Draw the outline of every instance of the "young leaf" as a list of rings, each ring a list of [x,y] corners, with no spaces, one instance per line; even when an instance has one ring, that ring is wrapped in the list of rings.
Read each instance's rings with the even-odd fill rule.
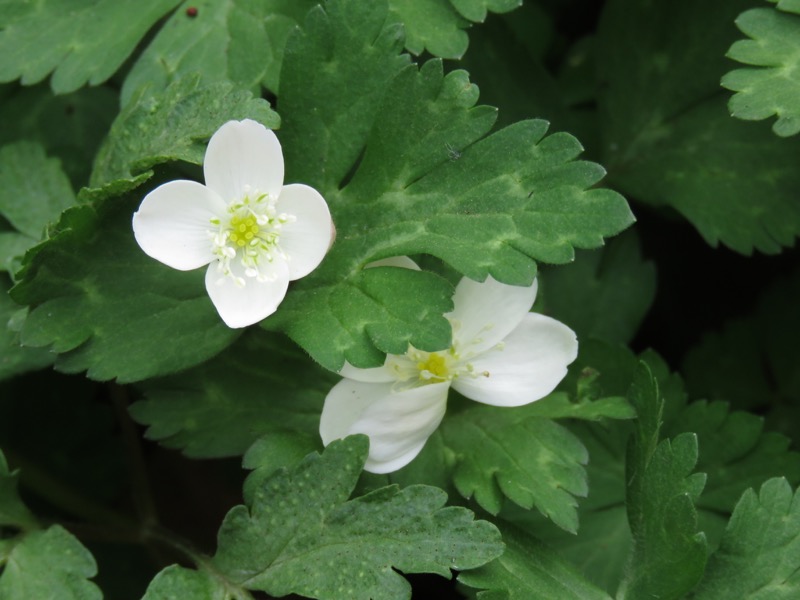
[[[10,472],[4,455],[0,450],[0,527],[13,527],[26,529],[36,527],[35,517],[31,514],[18,495],[17,486],[17,472]],[[0,561],[2,558],[2,553],[0,553]]]
[[[574,533],[578,527],[575,496],[586,496],[588,491],[584,466],[588,459],[585,447],[568,430],[548,419],[527,417],[525,407],[499,410],[493,407],[478,406],[468,409],[443,423],[443,440],[456,457],[457,463],[453,476],[454,485],[465,498],[473,498],[482,508],[496,515],[500,510],[504,495],[523,508],[536,508],[561,528]]]
[[[181,160],[195,164],[202,164],[208,139],[227,120],[252,118],[271,128],[277,127],[280,121],[267,102],[244,91],[235,89],[232,84],[224,81],[202,86],[199,76],[188,76],[172,85],[160,95],[145,95],[146,89],[142,88],[118,116],[95,160],[91,181],[92,187],[100,187],[118,179],[126,179],[144,172],[157,164],[169,161]]]
[[[800,16],[769,8],[756,8],[743,12],[736,20],[736,25],[751,39],[735,41],[728,52],[727,57],[749,66],[731,71],[722,78],[722,85],[735,92],[728,105],[733,116],[748,120],[761,120],[776,115],[777,119],[772,128],[777,135],[785,137],[800,133],[800,78],[795,74],[800,67]]]
[[[88,83],[95,85],[102,83],[114,74],[152,26],[175,6],[179,0],[144,0],[134,3],[121,3],[114,0],[91,0],[74,7],[67,7],[55,0],[25,3],[26,10],[4,12],[0,19],[0,82],[7,82],[20,78],[23,85],[35,84],[53,72],[51,83],[53,91],[58,94],[69,93]]]
[[[126,106],[141,85],[148,85],[147,95],[163,92],[176,80],[194,73],[200,73],[205,85],[221,81],[234,83],[237,88],[249,89],[258,95],[259,83],[263,84],[274,93],[278,92],[279,76],[285,43],[289,34],[303,19],[308,10],[317,4],[316,0],[269,0],[255,3],[242,0],[228,0],[204,3],[200,8],[191,0],[186,0],[171,16],[134,64],[123,85],[121,93],[122,107]],[[192,8],[198,10],[193,16],[186,11]]]
[[[88,377],[100,380],[116,378],[121,382],[135,381],[184,369],[206,360],[231,343],[239,335],[220,321],[205,291],[201,272],[176,272],[147,257],[134,241],[129,220],[140,200],[139,192],[121,195],[125,187],[135,188],[142,179],[107,189],[112,198],[104,198],[97,191],[86,194],[99,196],[91,203],[84,203],[65,212],[48,240],[27,253],[19,283],[10,291],[13,299],[32,308],[21,329],[22,344],[36,347],[49,346],[58,354],[56,369],[71,373],[88,370]]]
[[[172,448],[180,448],[188,457],[203,458],[241,455],[262,435],[288,432],[310,436],[318,440],[319,415],[325,395],[333,385],[336,376],[308,362],[308,357],[282,336],[257,330],[245,334],[235,345],[205,364],[185,372],[142,384],[146,399],[133,404],[130,409],[132,416],[141,423],[149,426],[146,436]]]
[[[54,525],[47,529],[27,532],[14,541],[10,549],[2,548],[9,553],[0,552],[0,564],[5,558],[5,564],[0,576],[0,598],[7,600],[30,600],[36,598],[46,598],[56,600],[99,600],[103,597],[100,589],[88,579],[97,575],[97,566],[91,554],[75,537],[58,525]]]
[[[428,572],[450,577],[450,569],[467,569],[481,566],[501,554],[503,547],[497,528],[485,521],[474,521],[472,513],[462,507],[444,507],[447,494],[435,488],[417,485],[400,490],[397,486],[390,486],[348,501],[366,459],[369,443],[364,435],[330,443],[321,456],[313,453],[291,471],[281,470],[263,482],[254,494],[251,507],[237,506],[228,513],[219,532],[219,547],[211,566],[216,578],[225,578],[227,589],[260,590],[276,597],[294,593],[315,598],[391,599],[410,598],[410,586],[394,569],[407,573]],[[187,577],[184,571],[172,568],[170,575],[161,577],[160,587],[186,598],[187,589],[213,589],[206,578]],[[161,598],[163,594],[146,598]]]
[[[628,573],[621,586],[618,598],[638,598],[646,596],[655,596],[666,600],[682,598],[702,577],[707,555],[707,546],[704,534],[697,531],[697,515],[693,504],[702,490],[705,480],[702,474],[691,474],[697,461],[697,438],[691,433],[683,434],[671,440],[658,441],[664,400],[659,397],[657,383],[644,362],[634,376],[629,397],[638,414],[634,436],[629,446],[626,464],[628,518],[633,538],[633,549]]]
[[[572,259],[574,247],[594,247],[632,222],[625,200],[609,190],[590,189],[604,175],[599,165],[572,160],[582,151],[577,141],[564,133],[545,137],[545,122],[523,122],[477,141],[491,127],[492,110],[476,107],[477,89],[458,71],[444,75],[440,61],[403,69],[408,57],[396,57],[400,44],[396,29],[385,25],[386,7],[380,2],[368,3],[340,0],[310,12],[304,31],[287,42],[278,108],[284,121],[281,138],[287,160],[287,178],[317,186],[330,204],[337,227],[337,241],[319,269],[292,288],[278,313],[265,321],[264,326],[285,331],[322,364],[338,371],[346,359],[359,368],[380,365],[384,353],[403,354],[408,343],[425,350],[438,350],[448,345],[449,327],[438,315],[448,305],[449,284],[429,274],[398,269],[361,269],[370,262],[387,256],[424,253],[434,255],[473,279],[483,280],[488,274],[505,283],[528,285],[535,274],[536,260],[566,262]]]
[[[148,587],[142,600],[175,600],[181,598],[203,600],[245,600],[249,595],[237,595],[218,578],[214,577],[209,571],[196,571],[175,565],[171,565],[157,574]]]
[[[477,593],[478,600],[550,600],[560,598],[569,598],[579,600],[610,600],[610,596],[590,583],[570,564],[540,541],[509,525],[500,523],[500,527],[506,547],[503,555],[481,568],[464,572],[458,576],[458,581],[470,587],[485,590]]]
[[[750,600],[787,600],[800,596],[800,492],[793,493],[787,481],[781,478],[775,478],[763,483],[758,494],[751,488],[746,491],[737,505],[726,529],[719,549],[710,558],[706,574],[692,598],[696,600],[715,600],[719,598],[746,598]]]
[[[579,252],[574,263],[560,268],[543,270],[542,279],[543,312],[570,326],[578,335],[578,339],[597,338],[612,342],[626,343],[632,339],[655,298],[656,284],[656,273],[654,263],[643,260],[638,239],[632,231],[613,240],[602,250]]]
[[[736,34],[730,24],[737,15],[752,4],[747,0],[711,0],[700,3],[688,0],[665,3],[633,3],[626,0],[614,0],[605,6],[598,33],[598,63],[603,90],[599,98],[603,138],[604,164],[608,165],[611,181],[634,198],[655,206],[672,206],[692,223],[710,245],[721,243],[747,255],[756,250],[772,254],[791,244],[800,231],[800,203],[796,202],[796,190],[800,185],[800,175],[795,160],[800,139],[778,140],[761,126],[730,118],[724,105],[726,97],[719,93],[719,79],[730,68],[723,56]]]

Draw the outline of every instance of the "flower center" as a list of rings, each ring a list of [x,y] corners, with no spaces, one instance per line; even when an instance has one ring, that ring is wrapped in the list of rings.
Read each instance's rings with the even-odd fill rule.
[[[217,230],[211,232],[214,253],[218,258],[218,268],[222,275],[221,282],[227,277],[233,278],[237,285],[244,286],[247,278],[253,278],[261,282],[275,280],[270,264],[277,258],[288,261],[289,257],[280,248],[280,235],[283,225],[296,221],[295,216],[282,213],[278,214],[275,208],[276,199],[267,194],[262,194],[246,188],[242,200],[229,204],[226,215],[210,220]]]
[[[427,379],[431,379],[435,378],[440,379],[448,379],[449,371],[445,357],[438,353],[433,353],[428,355],[427,359],[417,363],[417,368],[420,373],[420,377]]]

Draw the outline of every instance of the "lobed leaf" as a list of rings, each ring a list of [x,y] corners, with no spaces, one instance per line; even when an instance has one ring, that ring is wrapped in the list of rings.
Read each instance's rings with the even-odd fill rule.
[[[220,82],[229,82],[240,88],[249,90],[259,97],[261,84],[277,94],[279,89],[279,77],[285,43],[290,33],[303,19],[308,10],[318,3],[314,0],[270,0],[259,2],[251,2],[244,0],[226,0],[211,2],[201,2],[186,0],[170,17],[137,60],[125,79],[121,93],[122,106],[126,106],[135,96],[139,87],[148,86],[145,95],[162,92],[179,79],[199,73],[205,85]]]
[[[718,551],[710,558],[706,574],[692,598],[699,600],[732,597],[745,598],[749,600],[788,600],[800,594],[800,492],[793,493],[787,481],[782,478],[774,478],[765,482],[757,494],[752,488],[746,491],[737,505],[725,531]]]
[[[784,137],[795,135],[800,131],[800,78],[795,73],[800,67],[800,16],[769,8],[755,8],[744,12],[736,20],[737,27],[750,39],[736,41],[729,49],[727,56],[748,67],[729,71],[722,79],[722,85],[735,93],[730,99],[728,106],[733,116],[747,120],[762,120],[775,115],[777,119],[772,128],[777,135]]]
[[[797,139],[777,140],[761,127],[730,118],[724,104],[725,96],[719,93],[719,79],[729,68],[722,55],[735,39],[730,22],[751,3],[746,0],[715,0],[699,3],[688,0],[670,3],[632,3],[625,0],[615,0],[607,5],[599,26],[597,63],[600,68],[601,93],[599,97],[604,164],[609,168],[611,182],[635,199],[651,205],[673,207],[690,221],[710,245],[715,246],[720,242],[741,253],[776,253],[793,244],[800,231],[800,205],[796,201],[796,190],[800,184],[800,175],[796,167]]]
[[[231,347],[207,363],[185,372],[140,384],[146,398],[130,406],[131,415],[139,422],[148,426],[146,437],[159,441],[168,447],[181,449],[188,457],[203,458],[242,455],[262,435],[267,441],[284,432],[292,432],[291,440],[302,434],[318,438],[319,415],[324,397],[334,383],[335,376],[309,362],[305,355],[281,336],[256,330],[247,333]],[[311,451],[313,447],[303,452],[299,459]]]
[[[87,0],[77,3],[61,0],[46,0],[38,2],[27,2],[22,10],[5,12],[0,19],[0,83],[20,79],[23,85],[35,84],[53,73],[51,87],[56,94],[70,93],[86,84],[97,85],[111,77],[120,67],[155,23],[178,4],[178,0],[144,0],[134,3],[117,2],[113,0]]]
[[[147,88],[140,89],[114,121],[108,136],[95,159],[91,181],[92,187],[100,187],[116,180],[126,179],[144,172],[159,163],[180,160],[195,164],[202,164],[207,142],[215,131],[227,121],[252,118],[271,128],[278,127],[280,120],[265,101],[254,97],[248,92],[236,89],[231,83],[221,82],[203,85],[199,77],[191,76],[176,82],[161,94],[146,94]]]
[[[461,573],[458,577],[459,582],[473,588],[484,590],[477,593],[478,600],[550,600],[556,598],[569,598],[577,600],[610,600],[610,596],[590,583],[570,564],[537,539],[510,525],[501,523],[500,527],[506,547],[503,555],[483,567]]]
[[[36,526],[36,519],[21,500],[18,493],[18,473],[9,470],[4,454],[0,450],[0,526],[5,527],[30,528]]]
[[[407,573],[428,572],[450,577],[450,569],[466,569],[478,567],[497,557],[503,548],[498,530],[486,521],[474,521],[472,513],[462,507],[444,507],[447,494],[435,488],[417,485],[400,490],[397,486],[384,487],[364,496],[348,500],[362,470],[368,451],[368,440],[364,435],[330,443],[321,456],[313,453],[291,470],[282,469],[261,483],[253,493],[251,506],[237,506],[228,513],[219,532],[219,546],[210,568],[216,578],[225,580],[226,591],[257,590],[276,596],[295,593],[314,598],[359,598],[379,600],[410,597],[410,586],[394,569]],[[153,583],[154,592],[148,598],[163,598],[167,592],[185,597],[189,590],[201,590],[213,599],[220,586],[201,576],[189,576],[185,570],[173,567]]]
[[[47,241],[27,253],[18,284],[10,291],[13,300],[32,307],[20,331],[22,345],[38,347],[49,346],[58,355],[55,368],[70,373],[87,370],[90,378],[101,380],[116,378],[121,382],[141,380],[190,367],[206,360],[230,344],[239,334],[221,323],[206,293],[200,272],[177,272],[147,257],[134,241],[129,220],[140,200],[139,193],[129,191],[120,197],[125,188],[135,188],[140,179],[107,188],[112,198],[103,198],[100,192],[89,192],[87,196],[97,195],[97,200],[67,210]]]
[[[389,0],[391,12],[403,23],[406,34],[405,46],[411,53],[418,55],[426,50],[435,56],[459,60],[467,49],[469,39],[465,30],[470,23],[460,15],[449,0]]]
[[[443,423],[443,440],[455,455],[456,465],[452,476],[455,487],[466,498],[473,498],[483,508],[494,515],[500,511],[504,496],[526,509],[535,507],[558,526],[573,533],[577,531],[578,525],[575,496],[587,496],[588,489],[584,467],[588,459],[585,447],[568,430],[548,419],[528,417],[524,408],[499,410],[493,407],[480,406],[463,411]]]

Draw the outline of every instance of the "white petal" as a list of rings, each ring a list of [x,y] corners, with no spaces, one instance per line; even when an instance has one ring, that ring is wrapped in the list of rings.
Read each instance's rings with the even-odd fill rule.
[[[329,249],[333,234],[332,221],[327,204],[324,199],[315,189],[303,184],[292,184],[283,187],[276,205],[277,212],[292,215],[297,219],[283,226],[280,238],[280,247],[289,257],[290,280],[296,280],[308,274],[318,266]]]
[[[218,268],[218,262],[210,264],[205,277],[206,288],[211,300],[221,317],[228,327],[241,328],[258,322],[275,312],[285,296],[288,286],[288,269],[284,261],[277,259],[272,263],[271,274],[275,277],[274,281],[260,282],[255,278],[245,276],[243,268],[234,258],[231,262],[231,270],[236,276],[245,280],[245,286],[237,285],[233,278],[224,275]]]
[[[389,370],[384,366],[373,368],[364,369],[355,367],[345,360],[344,366],[338,373],[343,377],[361,382],[374,383],[382,383],[394,381],[394,378]]]
[[[520,406],[542,398],[551,392],[567,373],[567,366],[577,357],[578,343],[574,332],[563,324],[547,316],[532,313],[525,316],[521,323],[505,340],[501,348],[491,349],[472,361],[476,375],[488,372],[488,376],[479,375],[475,377],[462,376],[453,381],[453,387],[466,397],[487,404],[498,406]]]
[[[280,194],[284,176],[284,165],[281,147],[274,133],[256,121],[247,119],[242,121],[228,121],[210,139],[204,159],[204,170],[206,185],[220,195],[227,204],[242,199],[246,190],[250,189],[276,197]]]
[[[436,429],[444,416],[449,385],[445,383],[431,384],[398,392],[393,391],[391,383],[365,383],[344,379],[329,392],[323,407],[320,423],[320,434],[325,445],[351,434],[360,433],[368,435],[370,439],[370,448],[365,470],[375,473],[387,473],[395,471],[408,464],[421,450],[429,437]]]
[[[374,261],[366,265],[364,268],[384,267],[393,267],[404,268],[412,270],[421,271],[420,267],[411,259],[407,256],[396,256]]]
[[[479,354],[500,342],[518,325],[531,309],[537,293],[537,280],[530,286],[513,286],[500,283],[490,276],[483,282],[476,282],[465,277],[457,285],[453,299],[455,309],[447,315],[453,323],[453,339],[459,346],[459,351],[472,355]]]
[[[133,216],[132,224],[136,240],[144,252],[153,258],[173,268],[180,270],[193,270],[214,260],[212,234],[217,228],[210,222],[225,212],[226,206],[220,197],[204,185],[192,181],[178,180],[161,185],[146,195],[138,210]]]

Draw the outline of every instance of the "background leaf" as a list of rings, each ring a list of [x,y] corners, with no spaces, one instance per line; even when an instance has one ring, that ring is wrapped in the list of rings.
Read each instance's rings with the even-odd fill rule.
[[[121,3],[110,0],[89,0],[76,4],[55,0],[25,4],[25,10],[5,12],[0,21],[0,80],[6,82],[21,78],[21,82],[26,85],[37,83],[53,72],[51,84],[54,93],[69,93],[88,83],[95,85],[103,82],[113,75],[135,48],[147,31],[177,4],[179,0],[144,0],[135,4]]]
[[[723,536],[719,549],[710,559],[705,577],[692,597],[701,600],[738,596],[752,600],[761,599],[789,599],[800,593],[800,493],[792,494],[792,490],[787,481],[781,478],[775,478],[763,483],[758,494],[752,489],[746,491],[737,505]]]
[[[800,130],[800,78],[793,74],[800,66],[800,16],[768,8],[756,8],[743,12],[736,20],[736,24],[750,39],[736,41],[728,52],[727,57],[749,66],[731,71],[722,78],[722,85],[735,92],[728,105],[733,116],[748,120],[762,120],[774,115],[778,117],[773,126],[773,130],[777,135],[786,137],[797,134]]]
[[[125,79],[121,93],[121,102],[124,107],[132,100],[140,87],[146,86],[145,95],[161,93],[177,80],[196,74],[200,76],[204,85],[219,82],[229,82],[258,96],[260,84],[277,94],[284,46],[289,33],[302,21],[307,11],[318,3],[312,0],[272,0],[253,2],[245,0],[202,1],[187,0],[174,12],[138,59]],[[191,17],[190,9],[197,11]]]

